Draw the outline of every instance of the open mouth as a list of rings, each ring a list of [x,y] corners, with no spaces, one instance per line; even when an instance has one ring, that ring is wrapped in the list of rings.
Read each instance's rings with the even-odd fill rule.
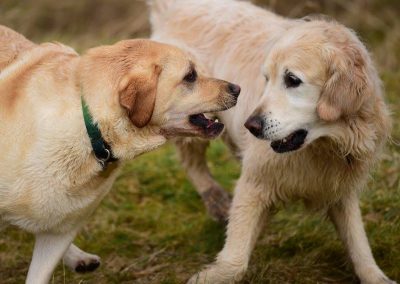
[[[274,151],[278,153],[283,153],[298,150],[304,143],[306,137],[308,133],[308,131],[303,129],[301,129],[292,133],[283,139],[271,142],[271,146]]]
[[[208,138],[213,138],[219,135],[222,131],[224,127],[224,124],[220,123],[217,119],[209,119],[203,114],[195,114],[189,116],[189,121],[191,125],[195,126],[202,131],[203,135],[207,137]]]

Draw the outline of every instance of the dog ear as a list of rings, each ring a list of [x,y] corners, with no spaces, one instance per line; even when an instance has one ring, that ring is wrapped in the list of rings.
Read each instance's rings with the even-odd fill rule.
[[[366,60],[358,46],[347,46],[340,49],[335,49],[331,54],[328,64],[328,78],[323,88],[317,107],[318,114],[321,119],[327,121],[335,121],[344,116],[348,116],[357,112],[361,107],[367,96],[372,93],[372,88],[369,81],[366,70]]]
[[[129,118],[134,125],[139,128],[146,126],[150,121],[152,116],[155,104],[157,89],[159,75],[161,72],[161,67],[156,65],[150,70],[142,71],[127,75],[121,80],[119,87],[119,101],[121,106],[127,110]]]

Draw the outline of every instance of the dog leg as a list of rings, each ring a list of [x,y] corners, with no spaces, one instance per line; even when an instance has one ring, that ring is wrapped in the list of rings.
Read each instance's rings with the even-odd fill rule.
[[[41,233],[36,235],[36,239],[33,254],[32,260],[30,265],[26,282],[28,284],[47,284],[51,278],[54,270],[59,261],[73,240],[76,235],[76,231],[65,234],[59,234]]]
[[[395,283],[386,277],[385,275],[377,265],[372,254],[364,228],[359,206],[359,200],[356,193],[352,193],[344,198],[340,202],[329,209],[329,216],[335,225],[338,232],[347,249],[353,264],[357,275],[363,284]]]
[[[96,255],[90,254],[83,251],[75,245],[71,244],[64,255],[63,260],[65,265],[69,267],[73,271],[80,273],[92,272],[97,269],[100,265],[100,257]]]
[[[187,172],[190,179],[194,185],[197,191],[201,196],[209,214],[215,220],[222,222],[226,222],[230,204],[230,196],[213,178],[207,165],[206,156],[206,151],[210,141],[188,138],[190,139],[178,139],[175,141],[183,166]]]
[[[219,254],[215,263],[191,278],[188,283],[193,284],[208,283],[212,284],[223,283],[232,283],[241,279],[246,272],[252,249],[261,230],[268,211],[266,210],[265,189],[249,182],[248,177],[243,174],[238,182],[230,213],[227,231],[227,236],[224,248]]]

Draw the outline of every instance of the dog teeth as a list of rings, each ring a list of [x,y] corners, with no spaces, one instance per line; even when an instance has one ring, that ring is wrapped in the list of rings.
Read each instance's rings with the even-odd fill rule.
[[[287,141],[286,137],[285,139],[284,137],[283,142],[286,143]]]
[[[216,123],[218,123],[219,122],[218,118],[215,118],[214,121]]]

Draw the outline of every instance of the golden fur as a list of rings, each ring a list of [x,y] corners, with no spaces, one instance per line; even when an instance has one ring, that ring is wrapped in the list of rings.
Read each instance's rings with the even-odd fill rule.
[[[35,46],[32,42],[28,40],[22,35],[4,26],[0,26],[0,37],[3,43],[0,47],[0,72],[20,55],[23,51],[27,51]]]
[[[240,280],[246,271],[252,250],[266,218],[275,204],[301,198],[310,207],[327,211],[348,251],[356,272],[362,283],[392,283],[375,263],[363,226],[359,206],[358,194],[365,187],[371,169],[379,158],[383,146],[390,132],[390,119],[382,94],[381,82],[366,48],[352,31],[337,22],[311,18],[303,19],[287,19],[243,1],[225,0],[155,0],[150,1],[153,32],[152,38],[177,45],[191,53],[199,64],[212,75],[238,82],[242,87],[243,91],[235,108],[217,114],[227,127],[223,138],[242,161],[242,172],[235,189],[235,193],[230,210],[226,242],[215,263],[194,276],[188,283],[231,283]],[[183,161],[191,179],[205,200],[209,211],[220,219],[227,207],[225,198],[218,204],[215,197],[224,196],[221,188],[211,177],[205,159],[206,142],[191,139],[177,141]],[[298,149],[290,153],[275,153],[272,140],[284,144],[297,129],[304,129],[308,135]],[[302,80],[294,88],[284,84],[288,72]],[[244,123],[249,129],[255,125],[248,122],[254,118],[258,119],[257,139],[245,128]]]
[[[162,145],[168,138],[183,135],[213,137],[217,134],[189,123],[189,115],[229,108],[235,105],[239,89],[230,83],[199,75],[197,80],[188,82],[185,78],[189,72],[194,72],[195,66],[188,55],[175,47],[147,40],[126,40],[113,45],[93,48],[80,57],[72,48],[56,43],[34,44],[10,29],[0,26],[0,44],[2,53],[0,59],[0,146],[4,152],[0,164],[0,225],[13,224],[36,235],[35,247],[26,283],[47,283],[57,262],[64,254],[64,262],[74,270],[94,269],[100,264],[97,256],[85,253],[71,243],[85,220],[109,191],[122,163]],[[102,133],[104,139],[111,146],[114,156],[120,160],[104,170],[94,155],[82,115],[81,96],[85,99],[92,116]]]

